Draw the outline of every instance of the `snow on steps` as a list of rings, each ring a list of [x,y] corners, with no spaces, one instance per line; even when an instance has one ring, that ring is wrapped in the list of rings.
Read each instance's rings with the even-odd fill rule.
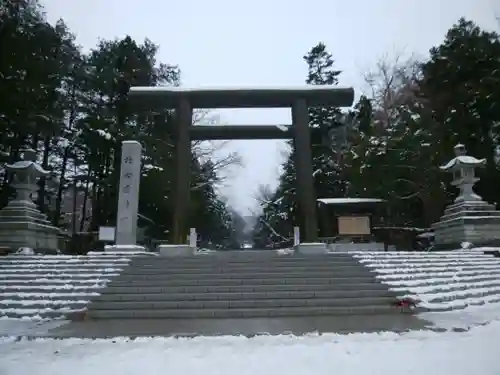
[[[99,295],[103,287],[114,277],[118,275],[124,267],[128,265],[133,255],[140,255],[133,253],[112,253],[92,252],[85,256],[53,255],[28,255],[14,254],[0,258],[0,318],[17,318],[41,320],[51,318],[63,318],[67,314],[85,310],[91,298]]]
[[[419,306],[435,311],[446,311],[491,303],[500,305],[500,258],[496,258],[491,254],[486,255],[481,247],[471,250],[461,250],[442,252],[351,252],[355,258],[379,274],[377,278],[384,283],[390,286],[392,290],[410,298],[420,301]]]

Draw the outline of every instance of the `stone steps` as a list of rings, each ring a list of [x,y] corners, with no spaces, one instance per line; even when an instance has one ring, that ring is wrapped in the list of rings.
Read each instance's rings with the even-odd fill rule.
[[[67,272],[65,273],[52,273],[42,274],[44,273],[30,275],[32,274],[7,273],[0,273],[0,284],[4,284],[6,283],[11,284],[19,281],[20,282],[32,281],[35,282],[38,280],[66,280],[85,281],[91,279],[109,278],[114,276],[118,276],[120,274],[118,272],[108,273],[73,273]]]
[[[381,290],[377,291],[371,290],[364,290],[356,291],[355,295],[351,291],[337,290],[316,290],[306,291],[302,290],[280,291],[273,290],[268,292],[263,291],[259,292],[252,291],[236,292],[216,292],[194,293],[151,293],[145,294],[141,293],[106,294],[93,297],[93,302],[119,302],[128,301],[132,303],[146,301],[162,302],[167,301],[181,302],[186,301],[212,301],[221,300],[225,301],[270,299],[274,300],[287,299],[319,299],[321,298],[342,299],[352,298],[350,299],[376,297],[387,298],[394,302],[394,293],[386,290]]]
[[[85,309],[89,303],[89,297],[85,300],[78,301],[72,300],[32,300],[28,301],[24,300],[5,300],[2,304],[8,304],[9,309],[42,309],[46,308],[59,309],[66,308],[64,309],[74,310]]]
[[[133,286],[137,287],[146,286],[193,286],[197,285],[202,286],[214,286],[218,285],[223,286],[248,285],[278,285],[289,284],[298,286],[306,284],[317,285],[329,284],[344,285],[352,283],[358,284],[371,282],[375,283],[377,282],[372,276],[356,277],[337,277],[331,276],[329,277],[298,278],[271,278],[267,279],[249,278],[230,279],[220,278],[212,278],[208,280],[194,278],[186,279],[140,279],[127,278],[126,280],[120,279],[114,280],[110,282],[109,286]]]
[[[124,257],[116,258],[107,257],[103,258],[89,257],[86,260],[78,257],[71,258],[71,257],[61,255],[61,256],[56,255],[38,256],[19,255],[17,256],[8,256],[0,257],[0,267],[5,266],[11,266],[15,265],[27,267],[42,267],[49,266],[61,267],[65,266],[69,267],[74,266],[86,266],[115,265],[126,265],[131,261]],[[58,259],[59,256],[62,259]]]
[[[222,318],[351,314],[391,314],[400,313],[392,305],[397,296],[376,280],[375,274],[347,254],[309,256],[283,256],[234,253],[183,258],[135,258],[129,267],[109,283],[101,295],[92,299],[87,316],[91,319],[109,319],[140,318],[144,319],[191,318]]]
[[[3,318],[16,319],[24,319],[29,318],[38,320],[41,319],[63,319],[68,315],[77,312],[86,310],[84,306],[83,308],[77,310],[65,309],[53,309],[55,310],[32,308],[20,308],[9,310],[4,308],[0,308],[0,314]]]
[[[249,259],[221,259],[199,256],[195,259],[188,258],[184,261],[177,259],[168,260],[168,257],[158,257],[139,260],[133,264],[145,268],[164,268],[167,266],[172,269],[179,268],[207,268],[216,267],[223,268],[227,266],[236,267],[251,267],[260,266],[273,268],[278,267],[313,266],[317,266],[321,265],[326,266],[330,265],[353,266],[359,265],[346,259],[330,259],[332,255],[328,254],[327,257],[320,257],[311,255],[311,259],[298,257],[297,259],[288,257],[279,258]]]
[[[62,318],[69,314],[85,310],[91,298],[95,296],[106,284],[110,280],[128,266],[130,259],[123,256],[90,256],[38,255],[34,256],[22,255],[10,255],[0,258],[0,317],[41,319]]]
[[[359,261],[378,274],[377,279],[386,284],[399,295],[403,295],[420,300],[420,305],[433,311],[447,311],[485,304],[500,303],[500,259],[480,251],[470,251],[452,251],[433,253],[364,253],[358,252],[353,254]]]
[[[309,298],[292,298],[292,297],[277,299],[270,298],[264,299],[243,299],[236,297],[238,299],[228,300],[217,299],[211,300],[193,300],[171,301],[144,300],[140,301],[93,301],[90,308],[100,310],[148,310],[152,309],[157,310],[170,310],[179,309],[183,310],[194,309],[198,309],[265,308],[292,307],[314,306],[317,307],[347,307],[380,306],[387,307],[395,301],[394,297],[371,297],[357,298],[353,296],[350,298],[321,298],[317,297]]]
[[[71,289],[75,286],[86,286],[90,287],[94,285],[103,285],[111,280],[111,278],[101,277],[96,278],[91,279],[87,278],[82,279],[72,278],[58,279],[60,278],[46,279],[12,279],[0,280],[0,290],[7,290],[14,289],[18,286],[28,285],[35,288],[47,286],[51,286],[55,287],[60,286],[66,286],[67,289]]]
[[[46,293],[50,292],[57,293],[65,293],[73,291],[78,292],[95,292],[100,289],[106,284],[102,279],[100,283],[81,284],[83,283],[75,284],[51,284],[53,283],[38,285],[34,285],[30,283],[11,285],[0,285],[0,292],[3,293],[17,292],[20,293]]]
[[[387,281],[394,280],[403,282],[417,280],[430,283],[439,282],[461,278],[465,280],[469,278],[476,281],[481,280],[495,279],[500,277],[500,267],[499,270],[479,270],[471,272],[472,271],[453,271],[453,270],[445,272],[442,271],[438,272],[409,272],[401,273],[396,271],[393,273],[382,272],[377,276]]]
[[[369,291],[374,293],[378,293],[382,291],[387,291],[388,287],[380,283],[372,283],[332,284],[301,284],[299,287],[295,284],[279,284],[231,285],[206,285],[174,286],[153,286],[149,285],[143,286],[138,286],[134,283],[122,286],[117,286],[110,282],[106,288],[106,295],[116,295],[126,294],[130,295],[139,294],[157,294],[162,293],[166,295],[181,293],[186,294],[209,293],[239,293],[262,292],[288,292],[297,291],[300,287],[300,291],[352,291]]]
[[[140,274],[122,273],[115,279],[115,283],[126,282],[130,280],[139,281],[172,281],[170,280],[180,281],[184,280],[189,281],[195,280],[214,281],[233,279],[250,280],[257,278],[272,280],[277,279],[301,279],[305,278],[312,279],[323,279],[330,278],[334,279],[357,278],[373,278],[374,274],[368,270],[357,270],[354,272],[341,272],[333,270],[321,271],[310,270],[299,272],[294,270],[288,273],[278,272],[241,272],[229,271],[218,273],[190,273],[184,274],[182,273],[172,274],[168,272],[163,272],[156,274]]]
[[[464,299],[481,297],[494,296],[498,295],[500,300],[500,294],[499,290],[487,290],[483,291],[469,290],[460,295],[452,295],[454,296],[448,295],[437,296],[432,299],[432,303],[437,303],[453,301],[459,299]]]
[[[11,292],[4,293],[0,292],[0,300],[4,303],[9,300],[14,301],[26,301],[35,302],[44,300],[57,301],[71,301],[90,300],[91,298],[95,298],[99,295],[97,292],[79,293],[59,293],[49,292],[45,291],[41,293],[31,292],[26,293],[20,292]]]
[[[273,273],[278,273],[285,274],[293,272],[308,272],[312,271],[319,272],[334,272],[338,273],[367,272],[371,271],[367,267],[360,265],[351,265],[347,266],[329,265],[319,264],[321,265],[299,266],[271,266],[265,265],[257,267],[255,265],[247,266],[215,267],[211,266],[201,267],[175,267],[171,266],[159,267],[150,267],[142,266],[142,268],[137,267],[125,269],[122,273],[124,275],[141,275],[162,274],[175,275],[198,274],[222,274],[230,272],[235,273]]]
[[[80,314],[89,306],[88,316],[92,319],[171,319],[266,317],[303,317],[324,315],[341,316],[355,315],[364,320],[376,315],[393,316],[400,313],[398,309],[391,306],[397,297],[406,295],[423,301],[422,307],[442,311],[490,302],[500,302],[500,259],[477,252],[405,253],[366,252],[353,254],[342,253],[309,256],[297,255],[277,255],[273,252],[246,254],[236,252],[195,256],[187,258],[172,258],[148,255],[131,257],[102,255],[82,257],[60,256],[10,256],[0,258],[0,317],[24,318],[29,317],[58,318],[76,312]]]
[[[189,309],[185,310],[179,309],[164,310],[156,309],[132,310],[97,310],[91,309],[88,314],[91,319],[195,319],[218,318],[255,318],[278,317],[293,317],[334,316],[359,315],[360,318],[369,319],[369,315],[395,314],[395,309],[388,306],[378,306],[326,307],[307,306],[299,307],[250,308],[232,308],[212,309],[208,308],[198,309]]]

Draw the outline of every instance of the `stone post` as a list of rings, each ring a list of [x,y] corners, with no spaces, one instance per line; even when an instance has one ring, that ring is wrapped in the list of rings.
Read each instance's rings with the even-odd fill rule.
[[[197,235],[196,228],[190,228],[189,242],[189,246],[195,249],[197,248]]]
[[[121,245],[136,245],[137,237],[137,222],[139,194],[139,187],[141,175],[141,154],[142,148],[139,142],[135,141],[123,141],[122,145],[121,164],[119,190],[117,219],[116,226],[116,244],[118,248]]]
[[[293,245],[294,247],[300,244],[300,227],[297,227],[297,226],[293,228],[294,230],[294,236]]]

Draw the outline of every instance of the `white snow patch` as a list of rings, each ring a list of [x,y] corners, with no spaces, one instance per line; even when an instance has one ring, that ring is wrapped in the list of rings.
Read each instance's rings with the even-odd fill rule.
[[[346,204],[365,203],[380,203],[385,201],[381,199],[371,198],[321,198],[316,200],[319,202],[325,204]]]
[[[15,254],[20,255],[35,255],[35,251],[31,248],[27,247],[20,247],[15,253]]]
[[[23,319],[44,320],[58,318],[63,318],[65,313],[82,310],[86,307],[93,296],[99,295],[99,291],[110,281],[112,277],[117,276],[130,261],[130,257],[125,257],[121,254],[113,255],[99,253],[99,255],[91,256],[41,255],[8,256],[0,258],[0,319],[15,317]]]
[[[403,297],[410,297],[419,302],[419,306],[435,311],[439,311],[455,309],[466,309],[481,305],[500,305],[500,259],[487,255],[482,251],[476,248],[466,251],[456,251],[431,253],[405,252],[352,252],[353,256],[378,274],[377,278]]]
[[[471,249],[473,246],[473,244],[469,242],[462,242],[461,244],[461,248],[464,250]]]
[[[442,332],[415,331],[403,334],[388,333],[340,335],[332,334],[296,336],[289,335],[269,336],[259,336],[251,338],[225,336],[221,337],[171,338],[152,338],[100,340],[72,339],[62,340],[44,339],[16,341],[13,337],[0,339],[1,375],[22,375],[26,374],[49,375],[96,375],[113,373],[124,375],[147,373],[154,374],[255,375],[281,374],[294,375],[362,375],[366,374],[395,375],[415,374],[498,375],[498,343],[500,339],[500,323],[494,322],[487,326],[479,326],[467,332]]]
[[[287,248],[285,249],[280,249],[276,250],[276,253],[279,255],[290,255],[294,253],[294,249],[292,248]]]
[[[60,319],[58,320],[47,321],[39,316],[34,318],[11,319],[7,318],[0,318],[0,336],[18,336],[29,335],[38,336],[47,334],[49,330],[50,330],[68,322]]]

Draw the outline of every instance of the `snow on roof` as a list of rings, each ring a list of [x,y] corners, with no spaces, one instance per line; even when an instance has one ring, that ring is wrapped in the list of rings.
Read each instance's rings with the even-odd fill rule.
[[[230,87],[186,87],[164,86],[130,87],[129,96],[132,100],[135,109],[176,108],[181,97],[188,97],[192,108],[278,108],[291,107],[298,98],[306,100],[309,107],[328,105],[342,107],[351,106],[354,99],[354,90],[350,88],[341,88],[330,85],[305,85],[301,86],[289,86],[273,87],[269,86],[251,87],[234,86]]]
[[[454,167],[456,166],[465,165],[484,166],[486,163],[486,159],[478,159],[472,156],[463,155],[455,157],[451,160],[445,165],[440,167],[441,170],[449,170]]]
[[[24,160],[20,161],[18,161],[12,164],[6,164],[5,167],[8,170],[15,171],[33,169],[37,174],[42,175],[48,175],[50,172],[43,169],[42,166],[32,161]]]
[[[179,93],[183,92],[185,93],[196,92],[198,93],[203,92],[226,91],[288,91],[292,92],[299,91],[336,91],[340,89],[348,89],[330,85],[301,85],[299,86],[236,86],[214,87],[189,87],[167,86],[136,86],[130,88],[130,92],[142,93],[151,92],[166,92]]]
[[[319,198],[321,199],[317,199],[317,202],[329,205],[330,204],[346,204],[367,203],[379,203],[384,202],[386,201],[382,199],[372,198]]]

